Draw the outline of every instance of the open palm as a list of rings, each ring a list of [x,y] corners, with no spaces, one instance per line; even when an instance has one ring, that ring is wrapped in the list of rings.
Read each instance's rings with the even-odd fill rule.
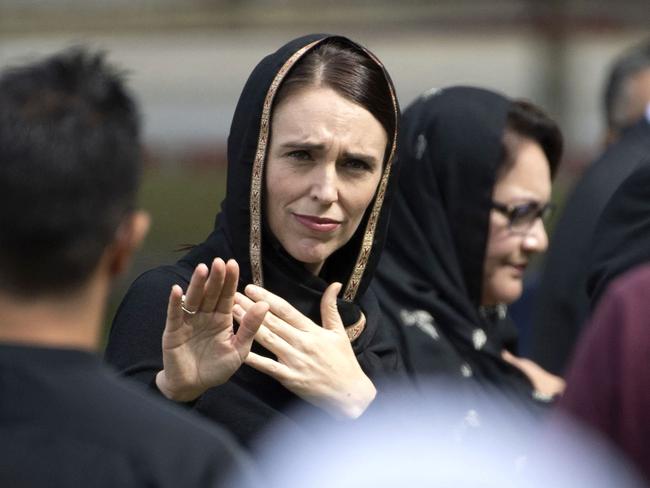
[[[185,297],[177,284],[172,289],[169,300],[166,324],[162,340],[163,364],[164,368],[155,379],[158,387],[167,397],[179,401],[192,401],[209,388],[224,383],[236,372],[248,355],[254,337],[268,309],[268,305],[260,303],[258,307],[250,310],[241,321],[238,331],[234,332],[232,311],[239,275],[239,267],[233,259],[226,263],[219,257],[213,261],[210,272],[205,264],[198,265],[193,274]]]

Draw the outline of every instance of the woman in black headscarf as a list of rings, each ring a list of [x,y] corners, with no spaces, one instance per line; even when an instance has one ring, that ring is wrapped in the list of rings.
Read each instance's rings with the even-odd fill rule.
[[[106,353],[107,360],[123,372],[161,391],[166,397],[191,404],[193,408],[227,427],[247,445],[270,420],[289,421],[287,411],[301,399],[337,417],[357,417],[375,397],[374,380],[399,368],[397,349],[379,333],[379,308],[373,295],[367,292],[387,226],[387,206],[392,186],[392,159],[395,149],[399,111],[391,80],[381,64],[368,50],[343,37],[311,34],[292,41],[262,60],[250,75],[236,107],[228,142],[228,177],[226,195],[213,232],[174,265],[161,267],[145,273],[131,286],[115,317]],[[253,336],[262,320],[253,351],[248,355]],[[234,334],[233,317],[241,325]]]
[[[407,368],[418,383],[424,384],[433,376],[449,378],[471,378],[518,397],[547,397],[560,389],[561,382],[529,361],[515,357],[516,331],[506,316],[506,305],[517,299],[522,292],[522,276],[531,256],[546,249],[547,237],[540,218],[548,214],[552,175],[559,161],[562,147],[561,135],[555,123],[530,103],[511,100],[488,90],[468,87],[453,87],[422,95],[403,114],[398,158],[401,173],[385,251],[379,266],[374,288],[393,331],[399,340]],[[537,393],[527,376],[536,383]]]

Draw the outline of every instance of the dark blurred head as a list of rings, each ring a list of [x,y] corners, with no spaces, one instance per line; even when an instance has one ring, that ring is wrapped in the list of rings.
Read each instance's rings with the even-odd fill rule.
[[[563,137],[557,124],[540,108],[526,100],[514,100],[510,106],[507,115],[504,140],[505,152],[504,162],[500,169],[501,173],[507,171],[514,162],[517,149],[517,140],[522,137],[530,139],[539,144],[549,162],[551,176],[554,177],[561,158],[563,147]]]
[[[324,41],[301,58],[292,69],[283,82],[274,102],[277,106],[290,94],[307,87],[329,87],[345,98],[365,108],[379,121],[385,130],[388,138],[388,146],[392,145],[392,136],[395,131],[395,111],[391,91],[385,75],[379,65],[360,49],[338,40]]]
[[[604,109],[610,140],[615,139],[622,130],[634,123],[642,116],[647,105],[650,101],[650,38],[625,51],[615,59],[612,65],[605,85],[604,102]]]
[[[136,106],[123,85],[121,76],[105,62],[102,55],[89,53],[80,48],[74,48],[35,63],[6,70],[0,78],[0,217],[0,290],[24,297],[65,293],[82,285],[95,269],[106,247],[113,239],[119,225],[133,207],[140,176],[139,120]]]

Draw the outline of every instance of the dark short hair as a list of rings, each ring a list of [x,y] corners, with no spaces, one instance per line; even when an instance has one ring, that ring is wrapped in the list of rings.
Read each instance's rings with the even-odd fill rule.
[[[139,117],[133,100],[123,85],[121,75],[105,62],[102,53],[90,53],[78,46],[32,64],[5,70],[0,79],[0,257],[0,289],[25,297],[68,292],[81,286],[95,269],[107,245],[111,242],[120,223],[134,205],[140,176]]]
[[[506,121],[505,131],[510,131],[519,136],[531,139],[540,145],[549,163],[551,177],[555,175],[562,155],[563,147],[563,136],[558,126],[543,110],[527,100],[514,100],[508,109]],[[505,158],[499,171],[504,172],[514,163],[514,148],[505,142]]]
[[[620,131],[634,121],[629,121],[630,113],[635,107],[630,107],[627,91],[627,87],[629,80],[642,71],[650,68],[650,38],[626,50],[615,59],[610,69],[605,86],[604,95],[604,112],[609,129],[613,131]]]
[[[377,62],[371,59],[367,53],[352,45],[337,39],[324,41],[306,54],[294,65],[285,78],[275,100],[276,106],[291,93],[308,86],[325,86],[333,89],[343,97],[365,108],[378,120],[387,133],[388,145],[392,145],[392,136],[396,129],[395,112],[392,93],[385,74]]]

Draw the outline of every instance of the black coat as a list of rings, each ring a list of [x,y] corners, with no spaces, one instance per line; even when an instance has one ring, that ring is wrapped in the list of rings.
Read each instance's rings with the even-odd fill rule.
[[[602,212],[613,193],[641,162],[650,160],[650,124],[645,118],[624,132],[619,140],[611,146],[588,168],[568,199],[562,214],[554,230],[546,258],[534,308],[530,347],[530,357],[546,369],[560,375],[565,367],[583,325],[589,314],[589,299],[586,292],[590,250],[604,235],[594,232]]]
[[[396,134],[390,134],[383,175],[376,195],[358,229],[349,242],[328,258],[319,276],[314,276],[284,251],[266,228],[262,204],[264,173],[273,97],[288,69],[303,55],[316,45],[333,36],[309,35],[292,41],[262,60],[253,71],[244,88],[235,111],[228,142],[228,176],[226,196],[211,235],[174,265],[161,267],[144,274],[132,285],[121,305],[114,320],[106,353],[107,360],[125,374],[153,386],[156,373],[162,369],[161,337],[164,329],[168,296],[173,283],[186,288],[194,268],[200,263],[210,263],[216,257],[237,259],[240,269],[240,292],[249,283],[255,283],[282,297],[315,322],[320,323],[320,299],[329,282],[338,281],[344,284],[343,297],[337,302],[345,326],[355,324],[363,311],[367,326],[352,345],[360,365],[372,380],[376,380],[398,370],[400,363],[396,346],[382,333],[379,310],[375,297],[367,289],[377,263],[387,227],[388,214],[386,209],[392,193],[394,173],[392,165]],[[305,403],[271,377],[244,365],[227,383],[206,391],[193,405],[194,409],[224,426],[248,446],[271,421],[295,424],[289,412],[291,406]],[[394,102],[396,127],[399,111],[389,76],[385,74]],[[337,39],[366,53],[365,49],[344,38]],[[269,356],[269,352],[255,345],[253,351]],[[379,61],[369,55],[380,66]]]
[[[614,193],[605,207],[597,224],[595,234],[599,237],[593,241],[588,268],[589,270],[586,290],[590,300],[591,310],[595,309],[598,302],[611,283],[631,269],[650,262],[650,153],[648,159],[640,164],[635,169]]]
[[[102,487],[138,488],[143,487],[205,487],[228,486],[226,479],[232,469],[245,479],[251,465],[232,438],[224,432],[200,418],[190,416],[180,408],[151,396],[139,386],[118,378],[93,355],[84,351],[5,345],[0,345],[0,486],[13,488]]]

